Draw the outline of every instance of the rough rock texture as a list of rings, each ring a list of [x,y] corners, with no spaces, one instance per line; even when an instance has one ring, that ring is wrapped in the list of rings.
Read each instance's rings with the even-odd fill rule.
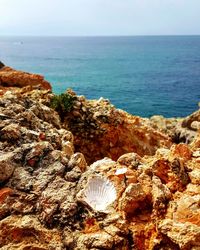
[[[199,110],[184,118],[166,118],[162,116],[157,115],[153,116],[148,120],[147,119],[147,124],[157,130],[168,135],[172,140],[174,143],[178,143],[182,142],[187,143],[191,143],[194,139],[197,134],[197,133],[200,128],[200,110]]]
[[[20,71],[15,70],[9,67],[5,66],[1,63],[0,64],[0,88],[5,87],[20,87],[31,86],[34,88],[38,88],[42,89],[51,90],[51,86],[50,83],[45,80],[43,76],[36,74],[31,74],[26,72]]]
[[[25,216],[17,215],[12,215],[0,221],[0,246],[2,250],[15,249],[35,249],[39,250],[50,249],[60,250],[63,249],[62,239],[61,238],[61,234],[58,230],[54,229],[50,230],[41,225],[41,224],[35,216],[29,215],[23,215]]]
[[[196,250],[200,248],[200,143],[200,135],[197,130],[191,144],[180,143],[174,144],[170,141],[168,132],[155,126],[150,120],[132,116],[122,111],[115,109],[107,100],[88,101],[82,96],[76,96],[72,110],[65,114],[64,121],[49,105],[54,94],[46,90],[32,90],[32,86],[20,89],[4,90],[0,99],[0,249],[5,250],[66,250],[100,250],[105,249],[128,250]],[[107,213],[95,211],[83,202],[80,195],[91,177],[99,175],[109,179],[116,188],[117,197]]]
[[[165,147],[169,148],[171,145],[171,141],[169,137],[148,125],[145,119],[135,116],[130,115],[122,110],[116,109],[109,101],[102,98],[92,101],[85,100],[84,96],[76,96],[72,112],[66,114],[64,123],[66,128],[73,132],[75,149],[83,153],[89,163],[91,163],[106,156],[116,160],[123,154],[130,152],[137,152],[140,156],[149,155],[153,155],[159,147]],[[75,93],[68,92],[72,95]]]

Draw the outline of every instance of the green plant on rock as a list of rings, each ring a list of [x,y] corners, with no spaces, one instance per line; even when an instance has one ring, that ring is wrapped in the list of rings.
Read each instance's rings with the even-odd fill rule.
[[[59,95],[55,95],[51,100],[50,104],[51,108],[55,109],[59,114],[62,117],[60,118],[64,118],[65,114],[71,111],[73,107],[74,101],[76,98],[76,97],[71,95],[68,93],[63,93]]]

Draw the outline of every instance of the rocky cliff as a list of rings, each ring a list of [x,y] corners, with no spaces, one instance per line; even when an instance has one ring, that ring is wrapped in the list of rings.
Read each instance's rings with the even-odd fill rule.
[[[167,119],[157,116],[149,119],[133,116],[121,110],[116,109],[108,100],[102,99],[89,101],[82,96],[78,96],[71,90],[63,94],[62,98],[55,96],[50,89],[37,89],[37,81],[30,85],[30,81],[23,80],[23,87],[14,83],[17,78],[13,75],[15,80],[4,78],[5,71],[1,71],[1,79],[7,79],[7,84],[3,84],[0,100],[0,246],[2,250],[18,249],[45,250],[49,249],[62,250],[67,249],[82,250],[86,249],[146,250],[171,249],[196,250],[200,248],[200,156],[199,111],[184,119]],[[101,187],[101,183],[107,183],[103,186],[105,195],[94,195]],[[111,197],[111,186],[114,193]],[[25,74],[24,80],[30,75]],[[93,197],[91,201],[89,194]],[[109,205],[104,209],[105,204]]]
[[[51,86],[50,83],[45,80],[43,76],[36,74],[31,74],[26,72],[18,71],[9,67],[5,66],[1,61],[0,63],[0,89],[2,89],[2,87],[17,87],[21,88],[27,86],[32,86],[32,88],[43,89],[51,90]]]

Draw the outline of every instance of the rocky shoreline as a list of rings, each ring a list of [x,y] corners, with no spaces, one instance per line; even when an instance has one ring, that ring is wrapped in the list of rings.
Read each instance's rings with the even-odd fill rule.
[[[41,76],[15,70],[0,63],[0,249],[5,250],[19,249],[24,250],[62,250],[66,249],[83,250],[91,249],[142,250],[171,250],[175,249],[192,250],[200,250],[200,132],[200,110],[185,118],[173,118],[167,119],[161,116],[154,116],[148,119],[131,115],[122,110],[116,109],[107,99],[88,100],[83,96],[77,96],[71,89],[61,96],[57,96],[52,93],[50,84]],[[89,201],[88,194],[91,180],[99,180],[106,181],[106,188],[113,185],[115,197],[107,212],[90,205],[96,202],[101,202],[101,198],[106,198],[109,204],[110,195],[99,196],[97,201]]]

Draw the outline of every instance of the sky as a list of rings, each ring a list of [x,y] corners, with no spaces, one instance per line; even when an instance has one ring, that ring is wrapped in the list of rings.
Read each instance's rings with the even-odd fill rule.
[[[200,0],[0,0],[0,35],[9,35],[54,36],[98,36],[103,35],[107,36],[120,35],[191,35],[200,34]]]

